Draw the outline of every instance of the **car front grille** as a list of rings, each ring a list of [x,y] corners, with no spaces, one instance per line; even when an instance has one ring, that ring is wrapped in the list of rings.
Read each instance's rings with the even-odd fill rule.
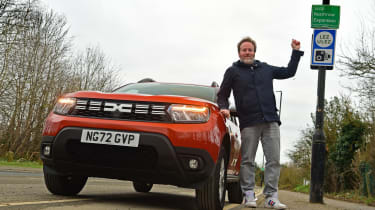
[[[140,121],[163,122],[171,122],[171,118],[169,116],[166,111],[169,105],[170,104],[164,103],[133,101],[111,100],[81,98],[77,98],[76,106],[70,115],[75,116],[79,116],[101,118],[108,119],[125,120]]]

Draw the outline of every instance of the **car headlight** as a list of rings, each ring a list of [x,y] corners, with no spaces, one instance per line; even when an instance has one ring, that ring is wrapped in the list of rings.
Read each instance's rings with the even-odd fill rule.
[[[55,113],[65,115],[65,114],[69,114],[75,106],[76,104],[76,99],[74,98],[59,98],[53,110]]]
[[[210,113],[208,107],[200,106],[189,105],[177,104],[173,104],[169,106],[168,111],[171,117],[174,122],[187,123],[200,123],[207,122],[209,118]]]

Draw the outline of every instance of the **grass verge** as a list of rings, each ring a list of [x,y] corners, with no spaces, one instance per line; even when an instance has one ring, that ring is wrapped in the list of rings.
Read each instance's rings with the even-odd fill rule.
[[[310,187],[310,185],[299,185],[292,190],[296,192],[309,193]]]
[[[28,161],[21,159],[13,161],[8,162],[6,159],[0,158],[0,166],[10,166],[21,167],[38,168],[42,168],[43,165],[39,162],[33,161]]]
[[[325,194],[326,197],[338,200],[342,200],[357,203],[361,203],[365,204],[369,206],[375,206],[375,197],[371,196],[368,196],[370,197],[360,195],[358,191],[350,191],[346,192],[334,193],[329,193]]]
[[[325,197],[337,200],[347,201],[355,203],[360,203],[365,204],[369,206],[375,206],[375,197],[372,196],[368,197],[359,195],[361,194],[357,191],[353,190],[353,191],[337,193],[325,193],[324,196]],[[310,187],[309,185],[299,185],[293,189],[293,191],[298,192],[305,193],[309,193]]]

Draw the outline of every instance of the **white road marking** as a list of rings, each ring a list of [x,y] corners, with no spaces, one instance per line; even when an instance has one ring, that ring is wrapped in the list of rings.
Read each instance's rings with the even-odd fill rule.
[[[57,203],[72,202],[82,201],[93,200],[88,198],[84,198],[82,199],[75,199],[57,200],[43,201],[25,202],[7,203],[0,203],[0,207],[18,206],[25,205],[45,204],[53,203]]]

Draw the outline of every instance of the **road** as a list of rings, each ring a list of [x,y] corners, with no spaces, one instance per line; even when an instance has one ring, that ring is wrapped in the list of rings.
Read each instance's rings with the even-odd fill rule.
[[[195,191],[191,189],[180,188],[172,186],[162,185],[155,185],[150,193],[138,193],[134,191],[131,182],[125,181],[95,178],[89,178],[87,184],[77,197],[59,196],[53,195],[49,193],[44,184],[43,175],[41,169],[29,169],[10,167],[0,167],[0,209],[45,209],[49,210],[66,209],[81,209],[85,210],[106,209],[164,209],[181,209],[192,210],[196,209],[195,198]],[[227,203],[225,209],[230,209],[240,205],[232,204]]]
[[[151,210],[166,210],[170,209],[181,210],[192,210],[197,209],[195,202],[195,194],[194,190],[164,185],[154,185],[153,189],[148,193],[138,193],[134,191],[131,182],[124,181],[94,178],[89,178],[85,187],[78,196],[73,197],[52,195],[46,188],[44,184],[42,170],[36,169],[9,167],[0,166],[0,209],[9,209],[32,210],[36,209],[53,210],[68,210],[73,209],[88,210],[117,209],[140,210],[150,209]],[[309,198],[307,194],[298,193],[280,190],[279,194],[280,198],[291,210],[313,210],[317,209],[324,210],[375,210],[375,207],[324,198],[324,204],[315,204],[309,203]],[[223,210],[231,210],[250,209],[238,204],[231,204],[227,202]],[[258,199],[257,203],[258,207],[257,210],[264,210],[263,205],[264,199],[260,194],[260,189],[257,193]]]

